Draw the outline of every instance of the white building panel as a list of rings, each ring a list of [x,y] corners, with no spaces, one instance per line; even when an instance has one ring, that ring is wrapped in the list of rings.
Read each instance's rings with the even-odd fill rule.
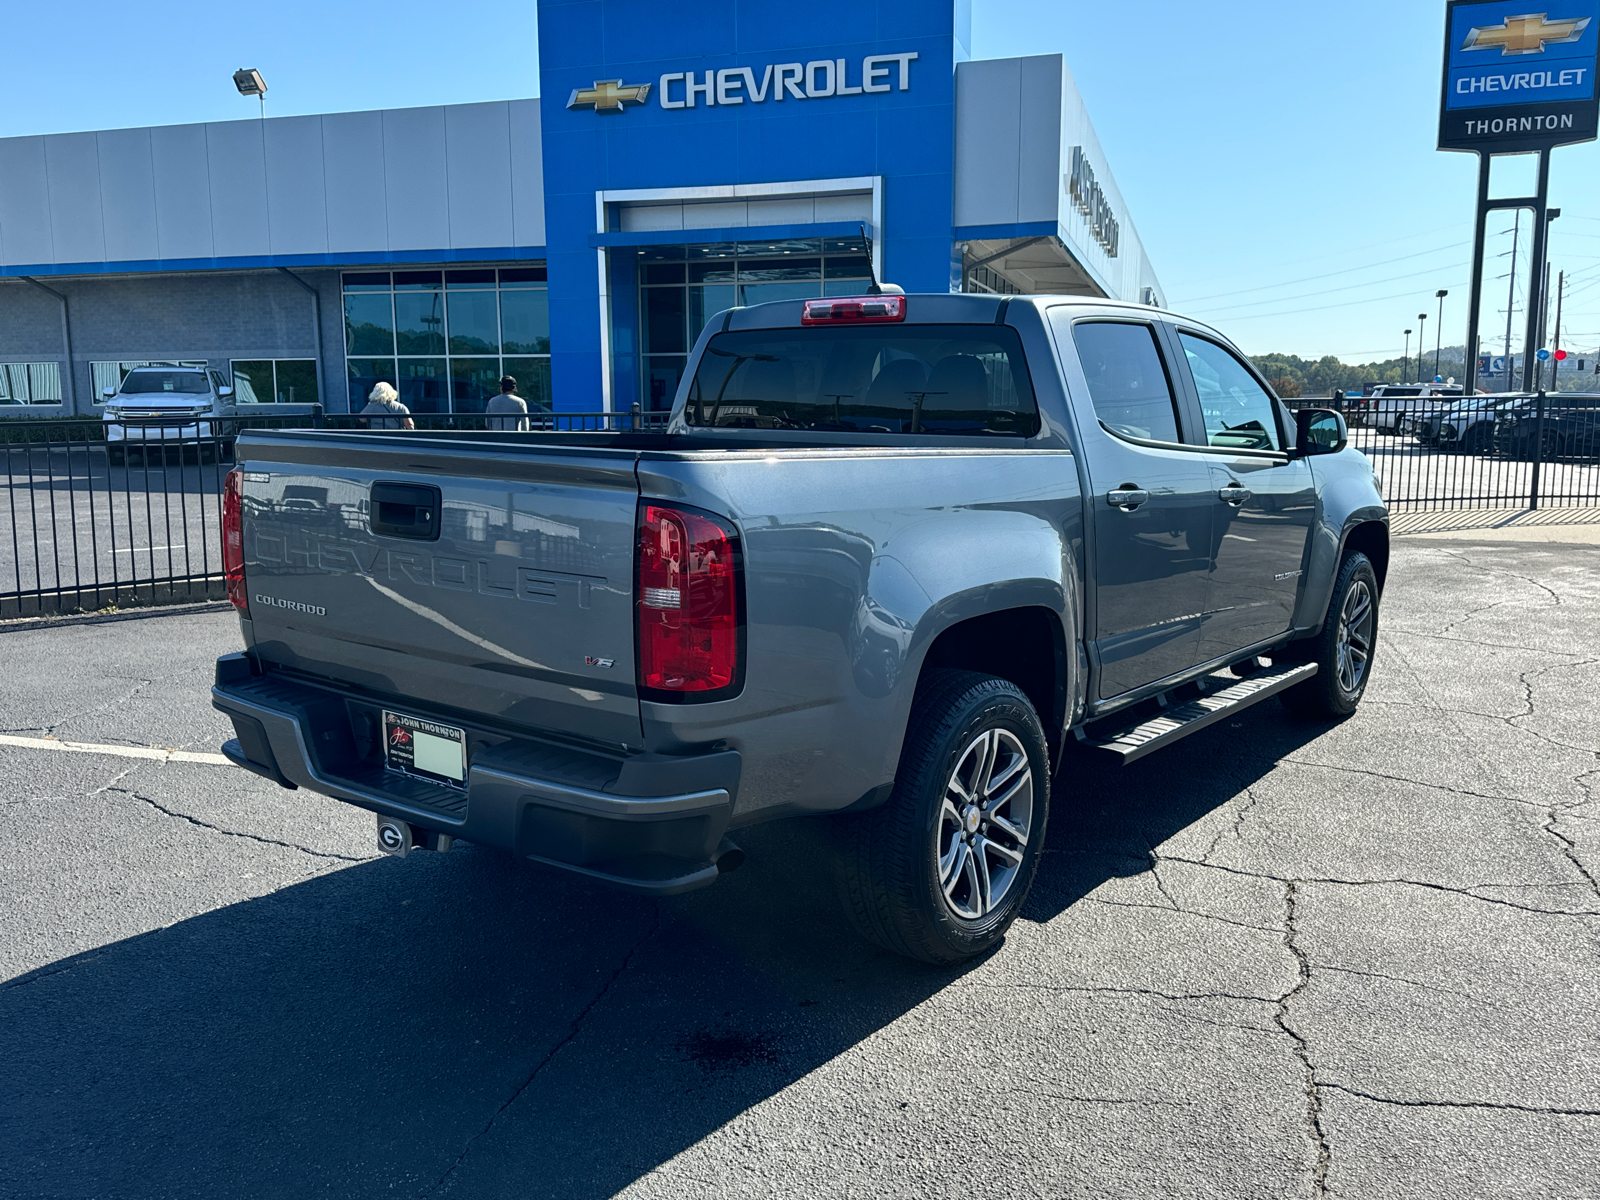
[[[94,132],[54,135],[45,139],[45,156],[50,198],[52,244],[57,261],[99,262],[105,260],[105,243],[97,146]]]
[[[265,144],[270,247],[273,254],[322,254],[328,249],[327,206],[323,161],[322,122],[319,116],[306,116],[266,121]]]
[[[210,178],[207,163],[206,126],[196,125],[156,127],[150,129],[155,199],[160,256],[164,259],[211,258],[213,254]]]
[[[441,107],[383,111],[385,177],[387,198],[389,248],[393,250],[437,249],[449,246],[449,215],[446,179],[447,166],[444,111]]]
[[[44,137],[18,137],[0,140],[0,251],[7,266],[48,264],[55,261],[52,241]]]
[[[449,106],[444,109],[450,246],[462,248],[511,246],[514,238],[509,104],[499,102]]]
[[[330,253],[383,251],[389,247],[382,112],[375,111],[324,115],[321,119],[328,246]]]
[[[150,130],[141,128],[103,131],[96,134],[105,243],[104,259],[112,261],[154,260],[160,257]]]
[[[543,246],[545,242],[544,184],[539,99],[510,101],[509,112],[513,205],[513,246]]]
[[[267,182],[264,149],[264,121],[213,122],[205,127],[215,255],[221,257],[268,255],[272,252],[268,228]]]
[[[1016,58],[962,62],[957,69],[955,131],[956,143],[953,218],[955,226],[1019,223],[1018,171],[1021,153],[1019,109],[1021,104],[1022,60]],[[1048,117],[1053,128],[1059,120],[1058,109]]]
[[[1059,209],[1063,170],[1059,136],[1065,68],[1061,55],[1043,55],[1019,59],[1020,105],[1018,111],[1017,170],[1018,220],[1024,223],[1055,220]]]

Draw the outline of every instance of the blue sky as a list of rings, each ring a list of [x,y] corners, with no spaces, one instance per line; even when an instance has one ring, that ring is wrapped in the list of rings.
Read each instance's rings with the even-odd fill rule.
[[[1476,159],[1435,150],[1444,3],[1346,0],[1334,6],[1234,0],[1225,5],[1155,0],[1134,7],[1072,0],[973,0],[976,58],[1062,51],[1077,79],[1121,190],[1173,306],[1216,324],[1252,353],[1272,350],[1360,361],[1397,355],[1418,312],[1428,311],[1428,344],[1434,343],[1435,289],[1446,287],[1445,342],[1463,340]],[[10,53],[0,79],[0,136],[254,116],[256,103],[236,96],[229,77],[236,66],[256,66],[269,81],[269,116],[538,95],[535,5],[529,0],[278,2],[244,7],[166,0],[158,6],[92,1],[71,6],[19,5],[7,12]],[[1572,276],[1564,343],[1589,352],[1600,343],[1600,149],[1594,143],[1555,152],[1551,203],[1564,209],[1552,232],[1552,264]],[[1505,269],[1491,257],[1490,277]]]

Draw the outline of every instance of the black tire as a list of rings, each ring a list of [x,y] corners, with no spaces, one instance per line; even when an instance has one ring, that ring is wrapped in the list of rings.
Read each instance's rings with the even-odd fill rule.
[[[1287,654],[1278,656],[1291,661],[1316,662],[1319,669],[1314,677],[1279,694],[1284,706],[1298,715],[1315,718],[1341,720],[1355,713],[1370,679],[1377,638],[1380,596],[1375,571],[1367,556],[1359,552],[1349,552],[1341,564],[1322,629],[1315,637],[1290,644]],[[1347,663],[1342,664],[1341,641],[1350,629],[1348,644],[1351,652]],[[1364,588],[1365,608],[1361,607]]]
[[[918,686],[892,795],[884,806],[840,821],[842,882],[846,908],[862,935],[893,952],[930,963],[949,966],[985,953],[1000,943],[1031,889],[1048,820],[1049,756],[1043,728],[1029,699],[1010,681],[974,672],[941,670],[928,673]],[[978,792],[990,797],[981,810]],[[998,896],[991,889],[1003,877]],[[947,813],[946,795],[955,796]]]
[[[125,465],[126,457],[126,453],[125,448],[118,446],[110,446],[107,450],[108,466],[119,467]]]

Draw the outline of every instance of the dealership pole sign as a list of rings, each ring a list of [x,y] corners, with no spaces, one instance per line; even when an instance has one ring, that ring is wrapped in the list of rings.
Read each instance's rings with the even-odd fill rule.
[[[1596,139],[1600,119],[1600,93],[1596,86],[1596,70],[1600,63],[1600,0],[1533,0],[1543,11],[1529,12],[1530,0],[1451,0],[1448,6],[1438,149],[1496,154],[1521,153]]]

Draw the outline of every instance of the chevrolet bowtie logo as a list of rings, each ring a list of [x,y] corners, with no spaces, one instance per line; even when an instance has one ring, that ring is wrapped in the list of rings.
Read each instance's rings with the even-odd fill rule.
[[[573,89],[567,107],[573,109],[588,107],[598,112],[623,112],[625,103],[644,104],[652,84],[625,85],[619,80],[595,81],[591,89]]]
[[[1461,47],[1463,51],[1500,49],[1502,56],[1541,54],[1547,45],[1576,42],[1590,22],[1589,18],[1567,19],[1548,21],[1547,14],[1530,14],[1507,17],[1501,26],[1472,27]]]

